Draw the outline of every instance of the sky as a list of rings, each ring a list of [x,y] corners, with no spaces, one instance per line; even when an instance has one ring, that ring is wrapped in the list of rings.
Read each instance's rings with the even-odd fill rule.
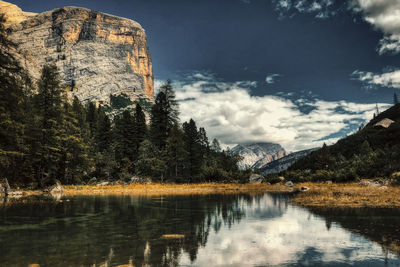
[[[240,143],[263,142],[275,142],[281,144],[288,152],[321,146],[324,142],[330,144],[357,130],[360,125],[372,118],[377,102],[380,110],[388,108],[393,101],[393,93],[400,90],[400,0],[190,0],[84,0],[78,1],[58,0],[16,0],[11,2],[21,7],[24,11],[41,12],[64,6],[79,6],[132,19],[140,23],[146,31],[153,64],[156,88],[167,79],[173,80],[180,104],[181,120],[194,119],[199,126],[205,127],[210,138],[218,138],[222,144],[232,146]]]

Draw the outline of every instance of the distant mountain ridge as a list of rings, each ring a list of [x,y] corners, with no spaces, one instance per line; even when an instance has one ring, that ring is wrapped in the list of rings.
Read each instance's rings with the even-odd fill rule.
[[[240,169],[249,169],[258,168],[270,162],[285,156],[288,154],[281,145],[273,143],[252,143],[250,144],[240,144],[236,146],[232,149],[232,152],[239,155],[243,157],[243,160],[238,163]]]
[[[261,173],[264,174],[269,174],[278,173],[286,170],[297,161],[302,158],[308,155],[312,152],[317,150],[320,148],[311,148],[313,149],[304,150],[291,153],[283,157],[268,163],[264,165],[259,168]]]

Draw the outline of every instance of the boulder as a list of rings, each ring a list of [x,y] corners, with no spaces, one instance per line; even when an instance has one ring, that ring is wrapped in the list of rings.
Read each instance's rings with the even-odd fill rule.
[[[252,183],[262,183],[264,179],[265,178],[261,175],[257,174],[252,174],[249,179],[249,182]]]
[[[97,186],[106,186],[110,184],[109,182],[104,182],[97,184]]]
[[[328,184],[330,184],[334,183],[330,180],[329,180],[324,183]]]
[[[294,185],[292,181],[289,181],[285,183],[285,186],[289,187],[293,187]]]
[[[130,184],[138,183],[142,183],[143,182],[142,179],[136,176],[134,176],[130,178],[129,183]]]
[[[88,184],[95,184],[97,182],[97,178],[95,177],[91,178],[88,182]]]
[[[381,187],[381,185],[379,181],[375,182],[370,182],[369,186],[372,187]]]
[[[11,189],[7,179],[6,178],[2,180],[0,180],[0,194],[8,195],[8,194]]]
[[[391,178],[397,178],[395,179],[400,178],[400,172],[395,172],[391,174]]]
[[[364,186],[370,186],[371,185],[371,181],[361,181],[360,180],[359,185]]]
[[[285,181],[285,177],[281,176],[278,177],[278,178],[281,182]]]

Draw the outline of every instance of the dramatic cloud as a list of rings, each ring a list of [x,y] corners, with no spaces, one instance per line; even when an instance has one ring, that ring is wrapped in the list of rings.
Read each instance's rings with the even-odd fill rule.
[[[305,13],[314,14],[316,18],[327,18],[336,14],[341,10],[349,10],[353,12],[361,14],[364,20],[383,33],[383,38],[380,40],[378,50],[379,54],[389,53],[396,54],[400,53],[400,0],[349,0],[345,1],[333,0],[273,0],[276,10],[280,13],[281,17],[290,16],[296,13]]]
[[[371,119],[375,108],[375,104],[360,104],[342,101],[331,102],[315,99],[301,99],[291,100],[281,96],[268,95],[264,96],[252,96],[249,91],[256,87],[257,83],[252,81],[226,82],[216,79],[213,75],[201,73],[191,74],[179,81],[175,81],[175,87],[177,91],[177,98],[180,102],[181,120],[186,121],[193,118],[199,126],[205,127],[210,138],[217,138],[223,143],[229,145],[252,142],[274,142],[283,145],[287,150],[292,151],[321,146],[323,142],[330,143],[334,142],[348,133],[357,129],[359,125],[367,120]],[[381,105],[382,110],[387,106]]]
[[[276,79],[282,75],[279,74],[269,74],[268,76],[267,74],[266,80],[265,78],[266,83],[271,84],[275,83]]]
[[[391,53],[396,54],[400,52],[400,1],[396,0],[352,0],[350,6],[354,11],[359,12],[363,14],[365,20],[378,30],[382,31],[384,35],[383,39],[380,42],[380,46],[377,51],[381,54],[386,53]]]
[[[355,79],[360,81],[368,85],[368,87],[373,88],[377,86],[383,87],[400,88],[400,70],[395,70],[388,72],[380,74],[376,74],[371,72],[366,72],[357,70],[353,72],[351,76]]]
[[[280,13],[281,17],[288,16],[286,15],[291,15],[295,12],[306,13],[310,13],[315,14],[315,18],[328,18],[328,17],[336,14],[336,11],[334,7],[334,0],[272,0],[275,5],[275,9]]]

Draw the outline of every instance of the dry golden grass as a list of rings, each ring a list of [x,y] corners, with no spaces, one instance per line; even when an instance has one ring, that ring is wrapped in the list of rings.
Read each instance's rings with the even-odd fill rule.
[[[390,186],[381,188],[372,186],[362,186],[356,183],[344,184],[334,184],[312,183],[304,183],[297,186],[306,186],[310,188],[308,191],[299,193],[292,199],[293,203],[304,206],[315,207],[380,207],[385,208],[400,207],[400,187]]]
[[[261,184],[218,184],[214,183],[192,184],[169,184],[150,183],[146,184],[117,185],[97,186],[93,185],[71,186],[64,186],[64,196],[87,195],[144,195],[148,196],[171,195],[196,195],[219,194],[233,194],[244,193],[251,194],[274,193],[282,193],[291,192],[293,189],[280,184],[273,185]],[[296,184],[295,189],[304,186],[311,188],[308,191],[299,193],[293,196],[292,201],[295,204],[311,207],[383,207],[387,208],[394,207],[400,207],[400,187],[388,186],[384,189],[372,186],[362,186],[357,183],[341,184],[309,183],[304,183],[300,184]],[[24,191],[24,195],[41,195],[42,191]]]
[[[68,196],[81,195],[151,195],[149,196],[158,195],[195,195],[218,194],[256,193],[275,192],[289,192],[291,189],[282,185],[252,184],[217,184],[213,183],[193,184],[167,184],[150,183],[146,184],[117,185],[97,186],[64,186],[64,195]]]

